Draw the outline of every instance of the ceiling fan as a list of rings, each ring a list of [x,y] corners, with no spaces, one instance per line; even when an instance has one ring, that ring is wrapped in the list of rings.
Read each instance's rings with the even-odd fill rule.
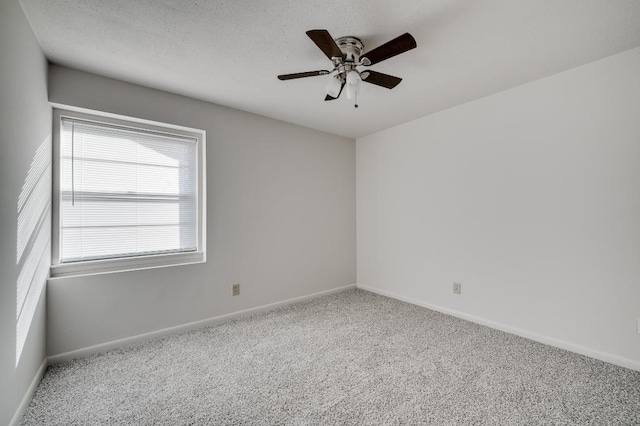
[[[370,66],[417,47],[415,40],[408,32],[368,52],[363,54],[364,46],[361,40],[356,37],[350,36],[341,37],[334,40],[326,29],[308,30],[306,33],[311,39],[333,63],[334,67],[332,70],[321,70],[279,75],[277,79],[286,80],[324,75],[334,74],[327,85],[325,101],[337,99],[342,92],[345,85],[347,86],[346,94],[348,99],[354,99],[354,107],[358,108],[357,97],[362,81],[390,89],[398,85],[403,79],[371,70],[357,71],[358,66]]]

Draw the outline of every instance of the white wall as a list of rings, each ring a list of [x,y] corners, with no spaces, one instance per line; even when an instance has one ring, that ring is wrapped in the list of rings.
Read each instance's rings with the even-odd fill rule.
[[[19,198],[28,175],[38,148],[47,141],[51,127],[51,109],[47,101],[46,75],[47,63],[17,0],[1,0],[0,5],[0,272],[0,424],[7,425],[18,410],[45,357],[45,306],[43,286],[44,280],[33,282],[33,269],[25,266],[33,248],[33,239],[30,231],[24,244],[18,244],[18,218]],[[28,276],[21,281],[34,286],[30,299],[34,304],[29,313],[26,324],[26,339],[17,364],[17,285],[20,274],[26,267]],[[40,213],[49,214],[48,208],[49,194],[39,199],[32,198],[35,205],[42,207]],[[45,224],[41,229],[45,243],[50,239],[50,230]],[[44,269],[46,273],[48,259],[45,255]],[[50,154],[44,156],[45,163],[49,161]],[[35,238],[36,228],[30,228]],[[41,260],[36,256],[35,261]]]
[[[640,312],[640,52],[639,48],[358,139],[357,144],[357,247],[358,285],[447,311],[640,370],[640,334],[636,331]],[[462,282],[462,296],[452,294],[452,282]]]
[[[49,280],[48,289],[48,354],[53,355],[136,335],[356,283],[355,244],[355,141],[247,113],[58,66],[50,66],[49,99],[53,102],[207,130],[207,263],[133,272]],[[232,283],[241,283],[241,296],[231,297]]]

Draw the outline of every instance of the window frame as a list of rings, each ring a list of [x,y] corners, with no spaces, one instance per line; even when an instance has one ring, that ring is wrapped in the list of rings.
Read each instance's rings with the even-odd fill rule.
[[[206,262],[206,132],[199,129],[91,110],[65,105],[52,103],[53,111],[53,165],[52,223],[51,278],[129,271]],[[91,260],[61,263],[61,217],[60,213],[61,203],[61,121],[63,117],[126,127],[135,130],[152,131],[179,135],[196,139],[196,155],[197,179],[196,186],[197,206],[196,210],[197,244],[197,251],[153,254],[110,259]]]

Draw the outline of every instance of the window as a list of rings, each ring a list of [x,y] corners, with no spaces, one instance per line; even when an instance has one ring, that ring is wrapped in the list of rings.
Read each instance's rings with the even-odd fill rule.
[[[97,116],[56,109],[55,113],[57,198],[54,208],[58,225],[52,271],[52,276],[113,271],[163,266],[204,261],[203,217],[204,131]]]

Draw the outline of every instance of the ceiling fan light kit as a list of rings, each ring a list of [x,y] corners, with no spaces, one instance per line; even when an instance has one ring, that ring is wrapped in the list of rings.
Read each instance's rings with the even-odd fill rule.
[[[325,90],[327,96],[329,96],[333,98],[337,98],[339,95],[342,88],[342,83],[338,75],[332,77],[329,81]]]
[[[363,66],[370,66],[417,47],[415,40],[408,32],[364,54],[364,45],[361,40],[356,37],[350,36],[340,37],[334,40],[327,30],[311,30],[306,33],[313,41],[334,64],[333,70],[322,70],[279,75],[277,79],[284,80],[323,75],[333,74],[325,89],[326,94],[325,101],[338,99],[346,84],[346,95],[349,100],[354,100],[354,108],[358,107],[357,98],[362,81],[390,89],[398,85],[402,80],[401,78],[369,70],[359,71],[356,67]]]
[[[357,109],[358,106],[357,101],[357,95],[359,91],[361,85],[362,79],[359,72],[354,69],[347,72],[346,82],[347,86],[347,99],[351,100],[354,99],[355,101],[354,105]]]

